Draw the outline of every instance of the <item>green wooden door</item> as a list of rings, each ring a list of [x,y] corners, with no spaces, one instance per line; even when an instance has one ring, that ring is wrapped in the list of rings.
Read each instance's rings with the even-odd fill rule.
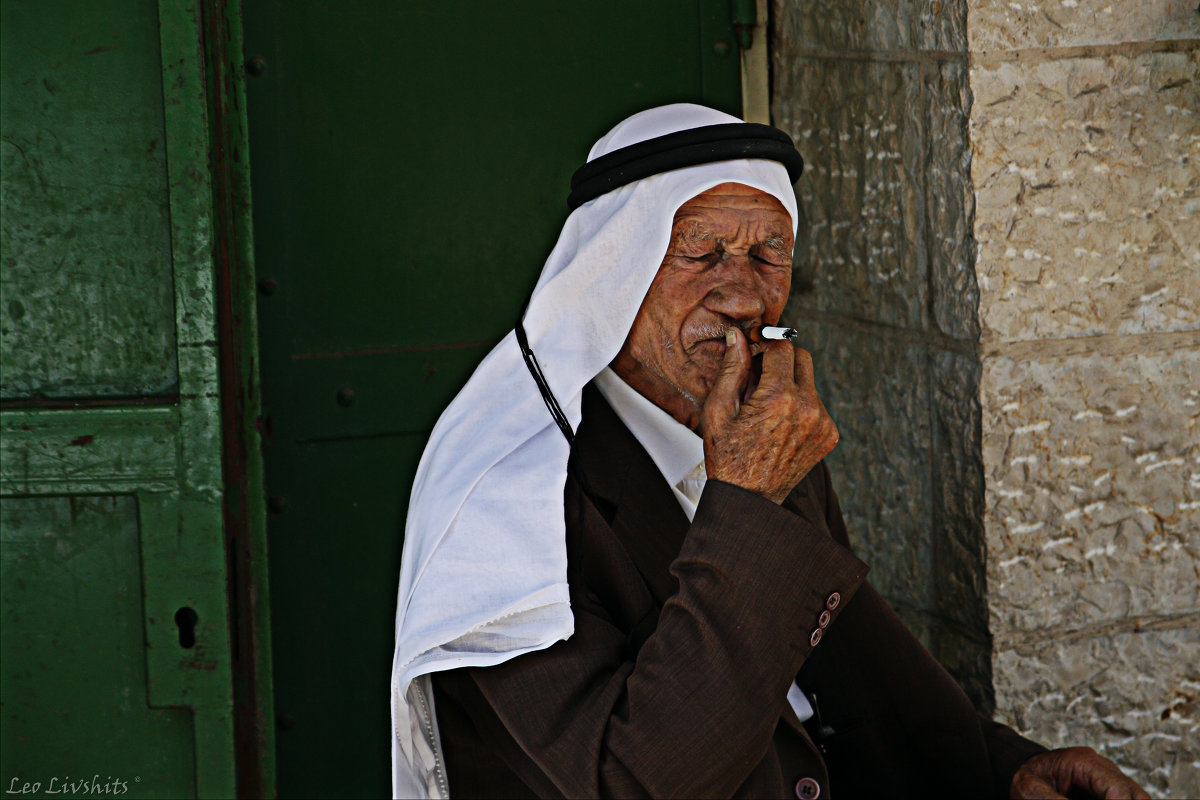
[[[136,797],[231,797],[237,789],[234,679],[237,654],[231,644],[231,622],[238,622],[226,545],[227,484],[223,464],[215,252],[223,242],[214,213],[213,146],[208,103],[214,77],[207,74],[202,3],[185,0],[4,0],[1,4],[0,272],[0,531],[2,568],[0,778],[7,793],[48,796],[106,793]]]
[[[389,689],[396,583],[409,488],[423,444],[437,416],[487,350],[511,328],[563,221],[570,174],[583,161],[590,143],[624,115],[652,105],[678,101],[702,102],[737,114],[740,105],[737,46],[726,0],[453,1],[328,3],[311,0],[246,0],[245,19],[256,251],[264,406],[267,414],[273,645],[281,796],[379,796],[389,791]]]

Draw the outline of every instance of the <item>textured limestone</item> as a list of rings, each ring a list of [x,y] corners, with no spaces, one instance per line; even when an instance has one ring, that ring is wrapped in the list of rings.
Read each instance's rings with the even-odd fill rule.
[[[1200,797],[1200,626],[1173,630],[1150,631],[1046,642],[1018,650],[998,650],[995,655],[997,718],[1052,747],[1086,742],[1123,767],[1157,797]]]
[[[975,103],[970,125],[973,151],[972,174],[977,193],[975,227],[984,336],[1016,340],[1100,334],[1172,331],[1200,328],[1200,91],[1200,48],[1189,51],[1003,64],[994,67],[972,66],[970,78]]]
[[[990,644],[986,635],[988,610],[985,598],[986,560],[983,525],[984,485],[980,448],[979,361],[972,355],[934,350],[930,353],[932,428],[932,557],[926,577],[933,593],[931,608],[936,620],[929,637],[931,649],[964,687],[977,706],[986,711],[992,707]]]
[[[921,73],[922,114],[928,130],[920,151],[908,155],[918,162],[913,171],[919,174],[924,169],[923,189],[929,259],[930,291],[932,295],[932,325],[948,336],[974,341],[979,337],[978,303],[979,299],[975,267],[975,245],[972,234],[971,216],[974,210],[974,191],[970,181],[970,152],[967,132],[970,96],[966,66],[957,60],[923,65]]]
[[[965,3],[942,0],[884,0],[880,2],[864,3],[859,0],[839,0],[822,4],[817,14],[810,5],[774,0],[774,18],[778,39],[790,47],[802,50],[861,51],[910,51],[917,50],[962,51],[966,43],[966,7]]]
[[[814,290],[793,300],[799,305],[909,328],[926,327],[927,282],[923,203],[917,167],[924,137],[924,115],[909,113],[923,102],[917,64],[796,59],[791,61],[778,55],[775,123],[791,135],[806,158],[805,176],[796,186],[802,214],[797,238],[795,283],[801,290],[811,285]]]
[[[977,632],[985,631],[987,621],[984,597],[985,564],[983,514],[985,491],[980,446],[981,411],[977,394],[980,378],[980,364],[974,356],[933,350],[930,354],[933,464],[932,487],[933,528],[938,533],[934,540],[931,573],[935,593],[933,609],[939,616]]]
[[[972,0],[969,10],[969,48],[972,52],[1041,47],[1061,47],[1192,38],[1200,37],[1200,17],[1192,0],[1051,0],[1047,3],[1036,0]]]
[[[1132,2],[1072,0],[1043,4],[991,0],[970,5],[970,130],[982,336],[996,354],[984,357],[980,382],[989,630],[995,635],[994,686],[998,715],[1047,745],[1090,743],[1160,796],[1200,796],[1200,627],[1200,369],[1200,349],[1179,334],[1200,326],[1200,49],[1182,44],[1150,53],[1140,42],[1197,36],[1200,23],[1194,4],[1171,0]],[[1060,50],[1002,51],[1129,42],[1094,54]],[[1173,333],[1174,337],[1156,351],[1139,347],[1137,334]],[[1104,334],[1121,336],[1070,349],[1050,340]]]
[[[1090,624],[1130,617],[1200,610],[1200,381],[1200,349],[1185,349],[1115,358],[1098,355],[1037,359],[996,357],[985,360],[980,392],[983,406],[983,454],[987,483],[988,589],[993,633]]]
[[[928,446],[931,436],[928,428],[929,380],[924,353],[917,347],[830,324],[816,325],[788,318],[801,329],[804,346],[813,353],[819,394],[839,428],[840,443],[827,459],[857,553],[872,567],[871,580],[894,604],[930,608],[928,568],[932,558]]]

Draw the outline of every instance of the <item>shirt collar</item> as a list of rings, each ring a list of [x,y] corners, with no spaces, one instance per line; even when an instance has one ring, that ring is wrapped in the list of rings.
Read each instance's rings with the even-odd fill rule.
[[[610,368],[606,367],[594,378],[595,385],[617,415],[648,453],[668,483],[673,486],[689,475],[696,466],[704,463],[703,439],[698,435],[631,387]]]

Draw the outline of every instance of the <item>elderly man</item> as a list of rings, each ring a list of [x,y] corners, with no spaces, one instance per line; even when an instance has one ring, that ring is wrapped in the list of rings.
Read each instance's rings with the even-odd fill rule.
[[[789,294],[796,208],[791,186],[803,163],[784,133],[696,106],[676,104],[625,119],[598,143],[572,183],[571,214],[516,330],[486,358],[433,431],[414,486],[401,577],[393,683],[395,791],[398,796],[908,797],[1056,796],[1079,791],[1099,797],[1146,797],[1118,768],[1087,749],[1049,751],[978,715],[962,692],[865,580],[867,566],[853,555],[824,459],[839,437],[814,388],[810,355],[787,341],[763,339],[761,326],[777,324]]]

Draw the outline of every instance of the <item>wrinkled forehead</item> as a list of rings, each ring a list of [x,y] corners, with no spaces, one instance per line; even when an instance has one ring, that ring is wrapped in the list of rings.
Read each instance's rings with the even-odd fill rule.
[[[786,236],[790,239],[792,234],[791,215],[786,206],[771,193],[736,182],[725,182],[695,195],[678,207],[674,214],[673,229],[676,234],[681,230],[703,226],[707,223],[718,223],[752,228],[759,232]]]
[[[678,208],[681,212],[691,208],[727,208],[751,211],[759,211],[769,214],[781,214],[790,221],[790,215],[782,202],[771,193],[736,181],[726,181],[693,195]]]

